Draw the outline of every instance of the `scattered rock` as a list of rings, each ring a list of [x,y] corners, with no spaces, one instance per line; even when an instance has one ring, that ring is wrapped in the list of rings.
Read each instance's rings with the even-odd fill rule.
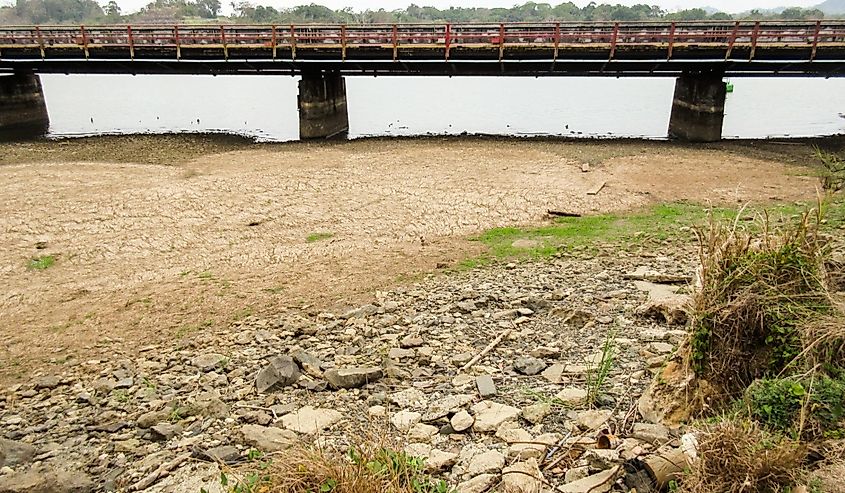
[[[291,447],[297,441],[297,435],[291,431],[275,427],[269,427],[258,425],[249,424],[241,427],[241,433],[245,443],[258,449],[265,452],[273,452],[285,450]]]
[[[493,396],[497,395],[497,390],[494,382],[491,375],[487,374],[477,376],[476,380],[476,384],[478,391],[479,395],[482,399],[486,399]]]
[[[504,467],[505,461],[505,456],[495,450],[492,450],[476,455],[472,458],[467,468],[467,474],[471,476],[476,476],[480,474],[497,473]]]
[[[587,391],[584,389],[573,387],[566,387],[560,391],[555,395],[555,399],[559,400],[568,405],[576,406],[584,403],[588,395]]]
[[[535,375],[545,369],[547,365],[543,360],[533,357],[527,356],[529,357],[518,357],[514,363],[514,369],[518,372],[525,375]]]
[[[36,455],[36,451],[35,447],[28,443],[0,438],[0,467],[7,466],[15,467],[30,463]]]
[[[422,417],[422,413],[404,410],[396,413],[390,418],[391,424],[399,431],[405,433],[409,431],[413,426],[421,421]]]
[[[563,485],[556,490],[562,493],[605,493],[611,490],[619,472],[619,467],[615,467],[598,473]]]
[[[342,414],[335,410],[329,409],[315,408],[311,406],[305,406],[297,411],[286,415],[282,416],[280,420],[282,425],[285,429],[308,435],[315,434],[331,426],[341,420]]]
[[[516,463],[503,469],[502,474],[502,481],[503,491],[511,493],[540,493],[544,482],[544,478],[540,470],[536,459],[532,458],[525,461]]]
[[[366,368],[353,368],[335,369],[329,370],[324,373],[324,378],[329,382],[332,387],[340,389],[349,389],[362,387],[367,384],[375,382],[381,379],[384,374],[382,368],[374,367],[368,367]]]
[[[270,359],[269,363],[257,374],[255,382],[256,390],[260,393],[266,392],[276,387],[282,387],[292,385],[297,382],[301,375],[299,369],[294,359],[288,356],[276,356]]]
[[[461,493],[482,493],[487,491],[495,484],[498,479],[498,474],[481,474],[459,484],[457,489]]]
[[[462,410],[457,413],[450,419],[450,423],[455,432],[462,432],[472,427],[475,422],[475,418],[466,411]]]
[[[518,417],[521,413],[520,409],[506,405],[490,401],[483,401],[472,406],[475,416],[475,422],[473,426],[474,431],[479,432],[491,432],[496,430],[503,422]]]
[[[647,423],[634,423],[632,431],[630,435],[631,437],[653,444],[661,445],[664,444],[670,440],[670,430],[665,426],[659,424]]]
[[[223,365],[227,360],[227,356],[217,353],[207,353],[205,354],[201,354],[193,358],[192,363],[194,366],[205,372],[210,371]]]
[[[551,404],[547,402],[540,402],[525,407],[522,413],[523,417],[532,424],[540,424],[551,412]]]
[[[16,472],[0,477],[0,493],[88,493],[94,491],[95,483],[85,474],[79,471],[70,471],[52,468],[46,465],[42,465],[25,471]]]
[[[585,411],[579,412],[576,418],[576,422],[581,429],[588,430],[598,430],[607,426],[607,422],[612,416],[612,411],[608,410],[589,410]]]

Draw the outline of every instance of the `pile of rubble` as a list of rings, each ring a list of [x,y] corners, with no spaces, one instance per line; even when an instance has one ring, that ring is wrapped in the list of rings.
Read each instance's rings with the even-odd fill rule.
[[[553,488],[563,492],[643,491],[671,476],[672,456],[693,450],[681,430],[642,421],[636,402],[683,334],[683,296],[675,293],[692,269],[685,261],[664,257],[614,255],[498,265],[446,276],[433,276],[420,283],[375,294],[373,302],[341,314],[292,309],[273,319],[251,317],[215,333],[201,333],[168,347],[151,346],[115,352],[111,358],[68,365],[61,375],[36,374],[27,382],[6,388],[0,411],[0,492],[162,491],[175,492],[220,491],[220,465],[245,463],[255,457],[254,449],[272,454],[301,441],[343,446],[354,443],[362,430],[380,428],[402,442],[410,455],[425,457],[430,472],[466,493],[505,491],[537,492]],[[608,358],[606,347],[613,348],[607,379],[590,387],[587,378]]]

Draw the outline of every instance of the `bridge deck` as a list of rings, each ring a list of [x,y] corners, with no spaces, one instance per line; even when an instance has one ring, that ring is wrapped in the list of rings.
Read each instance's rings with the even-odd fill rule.
[[[0,70],[26,69],[41,72],[126,73],[299,73],[309,70],[335,70],[345,74],[424,75],[674,75],[686,71],[720,71],[732,76],[755,75],[845,76],[845,21],[760,22],[750,21],[703,22],[440,24],[258,26],[254,25],[100,26],[22,26],[0,27]]]

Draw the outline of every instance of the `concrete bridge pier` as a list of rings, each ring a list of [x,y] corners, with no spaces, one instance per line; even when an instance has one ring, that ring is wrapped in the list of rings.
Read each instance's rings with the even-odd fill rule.
[[[0,140],[26,139],[45,136],[49,128],[49,119],[41,84],[38,75],[30,72],[15,72],[9,75],[0,75]]]
[[[721,73],[707,72],[703,73],[687,73],[678,78],[676,82],[668,131],[669,137],[691,142],[715,142],[721,140],[726,94],[726,86]]]
[[[321,71],[303,73],[299,86],[298,104],[300,125],[300,139],[328,138],[345,135],[348,131],[349,125],[345,81],[341,75],[335,72]]]

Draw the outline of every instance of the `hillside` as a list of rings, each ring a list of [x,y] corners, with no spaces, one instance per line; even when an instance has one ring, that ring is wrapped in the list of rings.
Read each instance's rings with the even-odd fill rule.
[[[815,7],[822,11],[827,15],[840,15],[845,14],[845,0],[826,0]]]

